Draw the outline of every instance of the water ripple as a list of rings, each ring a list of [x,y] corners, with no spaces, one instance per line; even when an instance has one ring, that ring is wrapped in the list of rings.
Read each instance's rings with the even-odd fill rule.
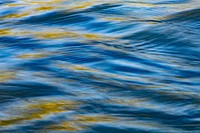
[[[120,133],[146,132],[169,133],[196,133],[200,132],[200,58],[200,31],[200,4],[199,0],[156,0],[152,1],[146,0],[112,0],[108,1],[104,0],[78,0],[74,1],[62,0],[41,0],[37,1],[31,0],[4,0],[0,2],[0,104],[1,108],[0,113],[0,132],[5,133],[17,132],[21,133],[26,132],[35,133],[42,132],[64,132],[105,133],[109,132]]]

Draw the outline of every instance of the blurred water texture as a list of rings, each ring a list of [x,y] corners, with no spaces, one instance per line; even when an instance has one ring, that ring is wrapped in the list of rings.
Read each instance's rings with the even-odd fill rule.
[[[69,133],[73,132],[82,133],[187,133],[200,133],[200,0],[194,0],[75,0],[0,0],[0,133]]]

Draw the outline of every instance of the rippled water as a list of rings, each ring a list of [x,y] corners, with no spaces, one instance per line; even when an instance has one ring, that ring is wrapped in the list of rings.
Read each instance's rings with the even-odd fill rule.
[[[200,0],[194,0],[83,0],[0,0],[0,133],[69,133],[73,132],[92,133],[141,133],[145,132],[166,133],[200,133]]]

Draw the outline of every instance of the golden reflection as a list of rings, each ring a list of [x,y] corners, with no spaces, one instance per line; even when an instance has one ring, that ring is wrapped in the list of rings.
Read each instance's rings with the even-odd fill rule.
[[[56,66],[63,69],[70,69],[80,71],[87,71],[94,72],[95,70],[84,66],[73,64],[71,64],[65,63],[66,64],[62,63],[57,63]]]
[[[10,14],[3,16],[3,19],[13,19],[14,18],[15,19],[25,17],[31,14],[29,13],[12,13],[14,14]]]
[[[70,7],[67,8],[70,8],[72,10],[83,9],[87,8],[93,5],[93,2],[76,2],[75,5],[74,5]]]
[[[84,33],[86,34],[81,34],[81,37],[88,40],[102,41],[113,41],[117,38],[113,37],[112,37],[104,35],[93,33]]]
[[[53,6],[43,6],[36,8],[33,10],[38,11],[47,11],[55,9],[55,7]]]
[[[13,7],[22,6],[24,4],[20,4],[13,3],[5,5],[8,7]]]
[[[43,58],[47,56],[47,54],[43,53],[26,53],[28,54],[24,54],[17,56],[17,58],[28,59],[36,59]]]
[[[23,118],[12,118],[14,119],[4,120],[0,120],[0,127],[3,126],[9,126],[19,122],[20,121],[26,120]]]
[[[71,67],[74,71],[75,70],[86,71],[84,70],[89,71],[87,70],[92,71],[90,69],[83,66],[76,65]]]
[[[15,78],[16,74],[15,72],[4,71],[0,71],[0,83],[3,82],[5,82],[14,78]]]
[[[56,29],[52,31],[51,30],[47,31],[44,31],[36,33],[31,33],[30,31],[30,34],[32,34],[38,38],[45,39],[55,39],[70,38],[83,38],[89,40],[113,40],[113,38],[100,35],[101,34],[89,33],[80,33],[73,31],[71,31],[57,30]]]
[[[65,29],[58,28],[52,29],[45,27],[49,30],[41,30],[40,32],[36,31],[27,30],[13,29],[12,30],[8,28],[2,29],[0,29],[0,36],[6,36],[4,35],[15,36],[32,36],[39,39],[66,39],[64,38],[80,39],[102,41],[108,41],[115,40],[115,38],[113,37],[108,36],[94,33],[81,33],[77,31],[73,31]]]
[[[102,115],[98,116],[93,116],[81,115],[77,115],[75,118],[75,122],[85,124],[93,123],[104,122],[110,122],[116,120],[116,118],[110,116],[104,115],[100,116]]]
[[[76,102],[68,101],[64,101],[60,100],[59,102],[59,100],[57,101],[41,102],[42,103],[35,104],[31,104],[27,106],[27,109],[30,110],[37,110],[37,113],[41,115],[48,115],[50,114],[63,112],[67,111],[69,109],[74,108],[77,104]],[[35,114],[36,113],[32,114],[35,115]]]
[[[66,37],[70,38],[74,38],[78,37],[78,34],[74,32],[66,31],[42,31],[44,32],[37,33],[33,33],[37,38],[46,39],[58,39]]]
[[[11,30],[11,29],[6,28],[4,29],[0,29],[0,36],[4,36],[9,35],[12,33]]]
[[[83,34],[82,36],[87,39],[94,40],[102,40],[103,37],[99,35],[95,34]]]
[[[0,120],[0,126],[8,126],[21,123],[24,121],[40,119],[44,118],[46,116],[59,113],[68,111],[76,108],[79,104],[78,102],[70,101],[60,100],[56,100],[58,101],[37,101],[39,102],[29,104],[22,108],[18,110],[16,110],[16,112],[19,111],[20,115],[21,116],[13,117],[9,118],[11,119],[4,120]]]
[[[127,21],[128,19],[129,18],[116,17],[107,17],[103,18],[103,19],[111,21]]]

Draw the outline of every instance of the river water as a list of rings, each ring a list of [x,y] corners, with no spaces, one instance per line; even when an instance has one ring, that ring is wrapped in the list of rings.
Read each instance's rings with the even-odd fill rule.
[[[7,133],[127,133],[200,133],[200,0],[194,0],[75,0],[0,0],[0,133]]]

